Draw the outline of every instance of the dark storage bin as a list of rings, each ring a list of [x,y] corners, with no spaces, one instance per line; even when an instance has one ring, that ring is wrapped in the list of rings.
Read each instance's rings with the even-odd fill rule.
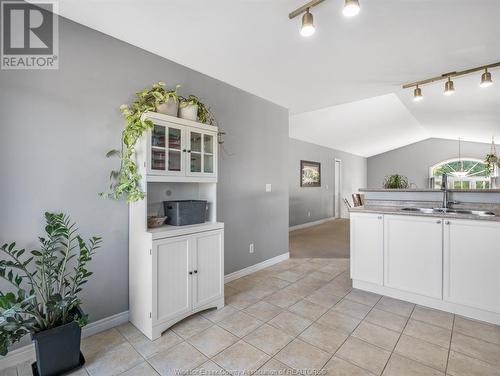
[[[166,223],[170,225],[179,226],[202,223],[206,222],[207,210],[208,210],[207,201],[201,200],[181,200],[177,201],[164,201],[164,208],[165,216],[168,216]]]

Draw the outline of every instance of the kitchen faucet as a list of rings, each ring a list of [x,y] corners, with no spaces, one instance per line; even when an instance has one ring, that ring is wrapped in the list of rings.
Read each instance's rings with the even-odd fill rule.
[[[447,174],[445,173],[442,174],[442,179],[441,188],[443,192],[443,197],[442,208],[448,209],[448,187]]]
[[[448,209],[450,204],[457,204],[460,202],[456,201],[450,201],[448,200],[449,194],[448,183],[448,179],[447,181],[448,175],[445,173],[443,173],[442,176],[441,190],[443,191],[443,197],[442,208],[444,209]]]

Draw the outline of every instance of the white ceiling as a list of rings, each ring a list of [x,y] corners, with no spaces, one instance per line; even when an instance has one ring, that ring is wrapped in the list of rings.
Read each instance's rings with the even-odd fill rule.
[[[313,9],[317,33],[307,40],[299,35],[300,17],[290,21],[287,14],[307,0],[59,0],[59,8],[62,15],[95,29],[221,80],[290,109],[291,116],[291,135],[305,135],[314,129],[316,140],[326,140],[322,144],[366,156],[410,143],[423,137],[463,138],[478,141],[488,141],[493,133],[500,137],[500,69],[493,73],[499,84],[480,92],[477,87],[478,75],[456,80],[457,93],[452,99],[441,96],[442,84],[423,86],[425,100],[417,105],[410,101],[411,90],[401,91],[401,84],[454,70],[459,70],[500,60],[500,21],[500,0],[361,0],[362,11],[358,17],[347,19],[341,15],[343,0],[328,0]],[[349,103],[353,104],[306,114],[302,113]],[[366,110],[371,111],[369,116],[359,116]]]
[[[381,96],[295,115],[291,117],[290,126],[290,137],[364,156],[370,156],[399,147],[401,143],[406,144],[422,140],[429,137],[428,133],[410,113],[395,94],[387,94]]]

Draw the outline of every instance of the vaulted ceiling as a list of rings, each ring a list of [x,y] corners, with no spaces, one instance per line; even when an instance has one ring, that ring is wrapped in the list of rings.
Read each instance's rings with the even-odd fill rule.
[[[300,18],[289,20],[287,14],[307,0],[59,0],[60,14],[68,18],[221,80],[288,108],[291,114],[290,129],[291,136],[361,155],[368,156],[429,137],[458,138],[487,142],[494,135],[500,136],[500,70],[492,71],[497,84],[487,89],[478,89],[479,75],[456,79],[457,93],[451,97],[443,97],[441,83],[423,86],[424,100],[417,104],[413,103],[411,90],[401,90],[402,83],[494,62],[500,60],[500,21],[500,0],[360,0],[362,9],[358,17],[350,19],[342,17],[343,0],[327,0],[312,10],[317,28],[316,34],[307,40],[299,34]]]

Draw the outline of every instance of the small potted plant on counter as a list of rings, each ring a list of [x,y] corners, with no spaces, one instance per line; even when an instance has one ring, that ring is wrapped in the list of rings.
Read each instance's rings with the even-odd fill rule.
[[[393,175],[386,176],[386,177],[383,184],[383,188],[388,189],[405,189],[409,188],[409,185],[407,177],[402,175],[397,174],[393,174]]]
[[[0,355],[7,355],[10,346],[29,333],[35,344],[37,362],[32,364],[33,374],[42,376],[59,375],[83,365],[84,359],[80,352],[81,329],[87,322],[87,317],[80,309],[81,301],[78,295],[92,273],[87,270],[87,265],[95,251],[100,246],[101,238],[93,237],[86,241],[78,234],[76,226],[67,215],[60,213],[45,213],[46,225],[45,224],[46,237],[39,237],[40,245],[39,249],[28,252],[17,248],[15,243],[3,244],[0,249],[5,257],[0,260],[0,277],[8,282],[14,289],[8,292],[0,291]]]

